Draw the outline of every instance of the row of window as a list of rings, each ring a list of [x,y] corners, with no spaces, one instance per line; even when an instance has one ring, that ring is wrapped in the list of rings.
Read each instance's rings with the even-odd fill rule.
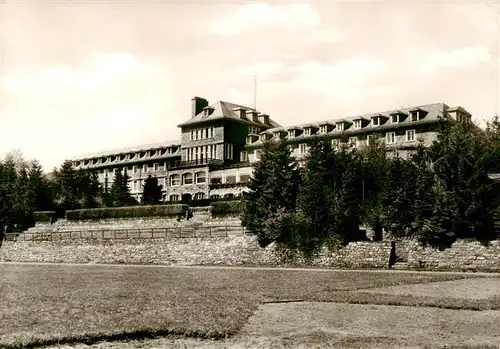
[[[335,126],[327,125],[320,125],[319,129],[315,127],[305,127],[303,131],[303,136],[311,136],[317,134],[325,134],[329,132],[335,127],[335,131],[342,132],[351,129],[355,130],[364,128],[363,120],[359,119],[352,122],[345,121],[337,122]],[[393,114],[389,119],[392,124],[396,124],[402,121],[400,117],[403,114]],[[380,117],[372,117],[372,126],[382,126],[384,118]],[[420,120],[420,111],[418,112],[414,112],[410,114],[409,119],[410,122],[416,122]],[[286,132],[288,138],[296,138],[299,134],[297,133],[298,129],[291,129]],[[274,133],[274,139],[279,140],[283,131],[278,131]],[[266,134],[261,134],[260,137],[261,141],[265,141],[267,136]],[[247,139],[247,144],[253,143],[253,139],[249,136]],[[352,128],[349,127],[352,123]],[[318,130],[317,132],[314,130]]]
[[[136,153],[122,154],[118,155],[114,155],[106,157],[96,158],[78,161],[74,161],[73,165],[76,167],[83,165],[83,166],[92,165],[103,164],[109,162],[122,161],[126,161],[133,160],[138,158],[141,159],[147,157],[162,156],[168,154],[174,154],[178,151],[178,147],[172,147],[168,148],[159,149],[155,150],[143,151]]]
[[[198,160],[209,159],[217,159],[217,153],[216,149],[217,145],[210,145],[206,146],[187,148],[186,151],[186,156],[188,161]]]
[[[193,197],[196,200],[201,200],[205,199],[205,193],[199,192],[200,193],[195,193]],[[181,195],[177,194],[173,194],[169,196],[169,200],[172,201],[180,201],[181,199]],[[230,193],[228,193],[222,196],[225,198],[230,198],[234,197],[234,194]],[[216,194],[212,195],[210,195],[210,199],[217,199],[221,198],[221,196]]]
[[[214,137],[214,127],[210,127],[208,128],[204,128],[195,130],[191,130],[190,135],[190,140],[192,141],[194,140],[209,139]]]
[[[396,144],[396,132],[387,132],[385,135],[385,140],[386,144]],[[413,129],[409,130],[406,130],[405,137],[406,142],[412,142],[416,141],[416,131]],[[299,144],[299,154],[303,154],[307,153],[308,149],[308,144]],[[350,137],[348,141],[351,146],[357,146],[358,142],[358,137],[354,136],[355,137]],[[244,150],[241,154],[241,161],[248,161],[248,152]],[[257,161],[260,159],[261,149],[256,149],[255,152],[255,160]],[[332,146],[337,147],[340,143],[340,139],[332,139]],[[370,144],[374,139],[375,135],[367,135],[367,144]]]
[[[206,172],[202,171],[194,173],[194,177],[192,173],[186,173],[182,175],[182,177],[178,174],[176,174],[170,175],[169,180],[170,186],[186,185],[197,184],[202,184],[206,183],[207,178],[206,177]]]

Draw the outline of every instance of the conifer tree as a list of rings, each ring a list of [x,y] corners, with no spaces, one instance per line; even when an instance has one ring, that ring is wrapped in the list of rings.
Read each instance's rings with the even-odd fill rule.
[[[156,177],[152,177],[150,173],[144,183],[141,203],[145,205],[155,205],[159,204],[162,198],[162,186],[158,184],[158,180]]]
[[[283,139],[278,144],[266,143],[260,160],[254,166],[254,173],[249,183],[249,192],[245,195],[244,200],[242,220],[242,224],[251,232],[257,236],[260,244],[264,246],[274,241],[282,241],[287,240],[287,236],[272,234],[265,229],[265,222],[279,212],[290,213],[295,211],[298,192],[300,184],[300,173],[298,167],[298,163],[292,155],[291,150]]]

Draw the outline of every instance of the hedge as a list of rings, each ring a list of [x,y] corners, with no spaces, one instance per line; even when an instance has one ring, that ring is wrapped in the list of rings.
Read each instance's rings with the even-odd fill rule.
[[[240,200],[232,200],[228,201],[216,201],[211,203],[212,213],[212,215],[219,216],[230,215],[234,216],[239,215],[242,211],[242,201]]]
[[[173,205],[161,205],[139,206],[134,206],[110,208],[82,209],[67,211],[65,217],[69,220],[90,220],[97,219],[120,218],[156,217],[176,217],[185,216],[188,209],[188,205],[180,204]]]
[[[56,212],[54,211],[36,211],[33,213],[33,217],[36,223],[37,222],[47,222],[52,223],[54,220],[55,215],[56,217]]]

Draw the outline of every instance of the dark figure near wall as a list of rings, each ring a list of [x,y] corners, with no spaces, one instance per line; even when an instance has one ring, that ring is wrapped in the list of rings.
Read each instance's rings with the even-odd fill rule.
[[[393,240],[391,243],[391,249],[389,261],[389,268],[390,268],[395,264],[397,260],[396,249],[396,244]]]

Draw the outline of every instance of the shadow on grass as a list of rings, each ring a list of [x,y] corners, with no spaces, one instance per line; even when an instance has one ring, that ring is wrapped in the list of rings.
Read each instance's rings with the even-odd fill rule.
[[[200,339],[222,340],[227,339],[234,335],[236,333],[229,333],[190,331],[186,332],[182,331],[160,330],[137,330],[137,331],[114,333],[111,334],[107,333],[88,334],[76,336],[72,336],[49,339],[37,339],[31,340],[25,343],[0,344],[0,349],[29,349],[38,348],[56,345],[64,345],[79,344],[92,345],[101,342],[133,341],[163,337],[195,338]]]

